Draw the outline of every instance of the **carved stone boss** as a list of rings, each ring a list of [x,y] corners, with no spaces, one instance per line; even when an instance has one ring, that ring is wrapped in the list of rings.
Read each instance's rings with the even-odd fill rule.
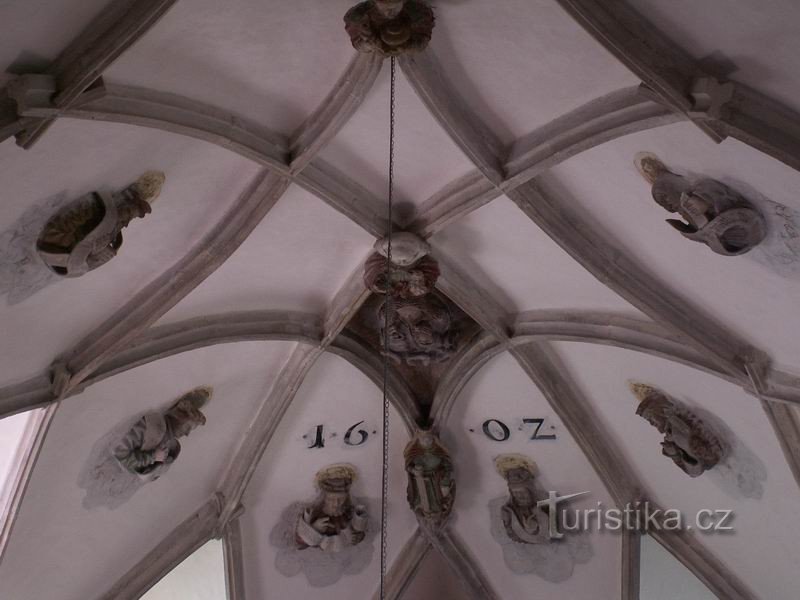
[[[375,293],[388,296],[378,310],[379,334],[383,339],[386,320],[386,309],[390,310],[388,330],[389,355],[396,360],[411,365],[424,365],[445,360],[451,356],[455,348],[455,334],[452,327],[453,320],[450,308],[433,292],[440,273],[438,263],[429,255],[430,246],[416,235],[403,231],[392,237],[392,262],[391,275],[387,278],[386,261],[388,243],[386,239],[378,241],[375,246],[376,251],[367,261],[364,275],[365,285]]]
[[[374,52],[386,56],[395,56],[406,52],[423,50],[429,43],[435,23],[435,17],[432,9],[426,2],[419,0],[367,0],[351,8],[344,17],[345,27],[353,45],[358,51],[368,53]]]
[[[664,434],[664,439],[661,444],[663,455],[668,457],[680,468],[691,477],[697,477],[716,466],[726,455],[725,444],[705,423],[690,410],[673,400],[656,388],[640,383],[631,383],[631,389],[640,402],[636,413]]]
[[[165,178],[162,172],[148,172],[119,193],[92,192],[67,204],[49,219],[39,236],[36,245],[38,254],[50,270],[62,277],[78,277],[103,265],[115,257],[123,242],[122,231],[134,218],[143,218],[152,211],[151,205],[158,196]]]
[[[750,251],[765,239],[767,232],[766,221],[761,213],[748,201],[737,192],[716,180],[704,179],[694,181],[671,172],[654,154],[641,153],[635,158],[635,163],[641,174],[652,187],[652,196],[657,203],[671,213],[677,213],[682,219],[670,219],[666,221],[688,239],[706,244],[713,252],[727,256],[739,255]]]
[[[410,506],[422,524],[432,529],[437,529],[443,526],[451,513],[455,497],[456,488],[452,460],[435,433],[429,430],[422,430],[417,433],[404,450],[405,466],[408,478],[407,497]]]
[[[338,464],[326,467],[318,472],[315,479],[319,494],[316,500],[306,506],[298,517],[295,527],[295,541],[299,550],[310,548],[318,548],[326,552],[338,552],[347,547],[356,545],[364,540],[368,524],[367,508],[363,505],[354,505],[350,493],[351,486],[356,479],[356,471],[353,466],[346,464]]]

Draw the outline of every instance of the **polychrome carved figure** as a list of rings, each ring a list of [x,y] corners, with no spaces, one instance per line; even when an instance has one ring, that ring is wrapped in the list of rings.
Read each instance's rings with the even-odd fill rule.
[[[449,516],[453,506],[456,489],[452,462],[448,453],[441,444],[436,434],[429,430],[420,430],[404,449],[405,466],[408,478],[407,497],[410,506],[422,523],[434,529],[441,527]]]
[[[423,50],[429,43],[435,23],[435,16],[430,6],[422,0],[368,0],[358,4],[349,10],[344,17],[345,27],[353,45],[358,51],[368,53],[375,52],[384,56],[395,56],[406,52]]]
[[[400,362],[413,366],[425,365],[445,360],[451,356],[455,349],[455,334],[452,330],[452,319],[449,307],[436,296],[432,294],[422,298],[410,300],[399,300],[392,302],[388,328],[388,342],[389,356]],[[381,338],[383,338],[385,327],[385,312],[388,304],[384,301],[379,310],[378,315]]]
[[[509,538],[515,542],[526,544],[540,544],[549,543],[549,515],[544,509],[537,506],[538,501],[547,499],[546,495],[539,492],[535,483],[536,464],[523,455],[508,454],[497,457],[495,465],[499,474],[506,480],[509,491],[509,498],[501,509],[502,523]]]
[[[668,457],[680,468],[691,477],[696,477],[713,468],[722,461],[726,454],[725,445],[715,433],[691,411],[672,400],[660,390],[641,383],[632,383],[631,389],[640,402],[636,412],[665,436],[661,444],[663,455]]]
[[[385,238],[375,243],[375,252],[366,262],[364,278],[366,287],[376,294],[388,294],[397,299],[408,299],[422,297],[432,292],[440,274],[438,263],[430,255],[430,246],[423,240],[410,232],[402,232],[392,235],[391,262],[390,277],[387,278],[387,268],[388,240]]]
[[[681,219],[670,219],[666,221],[688,239],[706,244],[714,252],[722,255],[733,256],[746,253],[763,241],[767,234],[766,222],[762,214],[749,202],[737,192],[716,180],[702,179],[694,182],[670,171],[654,154],[640,153],[634,162],[642,175],[652,187],[652,194],[655,201],[667,211],[680,215]]]
[[[181,450],[179,438],[187,436],[197,427],[206,424],[206,417],[200,410],[209,400],[213,392],[211,387],[199,387],[181,396],[165,413],[155,411],[147,413],[135,423],[113,450],[113,455],[126,470],[137,475],[153,479],[165,471],[177,458]]]
[[[375,293],[388,296],[378,310],[378,318],[380,334],[382,339],[386,329],[386,309],[390,310],[388,328],[388,351],[392,358],[410,365],[426,365],[449,358],[455,346],[451,312],[447,305],[433,293],[440,273],[437,261],[429,255],[430,247],[425,241],[412,233],[402,232],[392,236],[391,268],[387,270],[388,240],[384,238],[375,244],[375,252],[367,262],[364,275],[365,286]]]
[[[158,196],[165,178],[162,172],[148,172],[127,188],[117,193],[91,192],[69,203],[50,218],[39,235],[36,245],[39,256],[55,274],[65,277],[78,277],[103,265],[115,257],[123,242],[122,231],[134,218],[143,218],[152,211],[151,205]]]
[[[327,467],[318,472],[315,479],[319,494],[316,500],[305,507],[296,524],[296,542],[299,550],[315,547],[327,552],[338,552],[346,547],[358,544],[364,540],[368,522],[367,509],[365,505],[354,505],[350,495],[350,489],[356,478],[355,468],[350,465],[340,464]]]

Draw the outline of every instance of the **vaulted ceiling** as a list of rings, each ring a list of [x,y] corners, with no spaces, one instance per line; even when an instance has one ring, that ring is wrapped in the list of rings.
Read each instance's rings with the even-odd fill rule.
[[[561,584],[511,572],[491,531],[489,503],[508,491],[493,462],[498,453],[523,453],[536,461],[546,488],[564,493],[592,491],[577,507],[620,506],[640,499],[693,514],[702,509],[732,510],[736,532],[726,535],[677,534],[656,540],[713,594],[726,600],[795,600],[800,477],[800,255],[800,232],[800,119],[800,6],[793,0],[704,0],[435,0],[436,26],[427,51],[398,58],[394,225],[426,238],[442,270],[437,289],[477,325],[427,389],[409,380],[409,370],[389,368],[390,434],[387,598],[639,599],[640,562],[660,552],[633,534],[591,533],[592,556]],[[375,305],[362,279],[365,260],[388,229],[389,60],[354,52],[341,21],[353,0],[123,0],[29,0],[0,3],[0,84],[15,86],[25,74],[55,75],[56,96],[28,91],[24,106],[0,94],[0,254],[37,209],[96,190],[120,190],[150,169],[167,174],[152,216],[127,228],[119,256],[83,277],[61,280],[14,304],[0,297],[0,479],[9,479],[0,505],[0,592],[2,600],[135,600],[210,539],[222,538],[229,600],[375,597],[379,576],[378,542],[368,568],[321,589],[279,572],[270,535],[288,505],[314,496],[314,473],[328,464],[348,462],[359,471],[354,493],[377,501],[381,496],[382,356],[359,332],[359,319]],[[174,467],[119,507],[87,507],[81,482],[108,433],[200,385],[214,386],[205,426],[190,434]],[[746,255],[725,258],[671,229],[633,162],[642,151],[654,152],[678,174],[716,178],[763,207],[784,206],[770,213],[768,241]],[[636,415],[629,380],[647,382],[722,422],[760,476],[760,494],[744,495],[709,473],[692,480],[661,454],[659,433]],[[402,448],[429,417],[453,457],[458,488],[452,520],[436,537],[420,530],[407,503]],[[697,81],[734,82],[733,96],[718,110],[696,106],[689,91]],[[524,419],[542,419],[556,440],[532,440]],[[509,439],[500,442],[481,432],[490,419],[509,425]],[[355,424],[368,434],[360,446],[345,445],[343,435]],[[328,437],[324,448],[308,447],[320,424]]]

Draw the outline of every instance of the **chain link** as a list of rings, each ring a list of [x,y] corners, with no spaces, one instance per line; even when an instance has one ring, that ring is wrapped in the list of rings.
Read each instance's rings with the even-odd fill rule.
[[[388,229],[386,267],[387,290],[384,314],[384,337],[383,341],[384,351],[383,378],[383,443],[382,466],[381,527],[380,588],[380,600],[386,600],[386,595],[385,585],[387,566],[388,481],[389,459],[389,406],[388,389],[389,361],[389,327],[391,320],[390,314],[393,309],[391,290],[393,215],[395,126],[396,94],[396,58],[391,56],[390,95],[389,170],[388,175]]]

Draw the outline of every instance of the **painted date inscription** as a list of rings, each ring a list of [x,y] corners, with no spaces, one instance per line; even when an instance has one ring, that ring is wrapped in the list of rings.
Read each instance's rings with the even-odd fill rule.
[[[546,433],[555,429],[553,426],[547,426],[545,418],[523,418],[517,430],[522,431],[528,430],[530,433],[529,441],[557,440],[557,435],[554,433]],[[504,442],[509,440],[512,436],[512,432],[506,423],[498,419],[489,419],[483,422],[481,429],[484,435],[491,440],[498,442]],[[469,431],[475,432],[474,428]]]
[[[362,420],[348,428],[343,437],[343,442],[345,446],[356,447],[364,445],[368,440],[370,436],[370,432],[363,428],[365,421]],[[326,429],[324,424],[320,424],[315,426],[311,433],[303,436],[303,438],[311,442],[307,449],[320,449],[326,447],[326,440],[332,439],[338,437],[338,433],[334,432],[326,433]],[[376,431],[372,431],[371,434],[376,434]]]

